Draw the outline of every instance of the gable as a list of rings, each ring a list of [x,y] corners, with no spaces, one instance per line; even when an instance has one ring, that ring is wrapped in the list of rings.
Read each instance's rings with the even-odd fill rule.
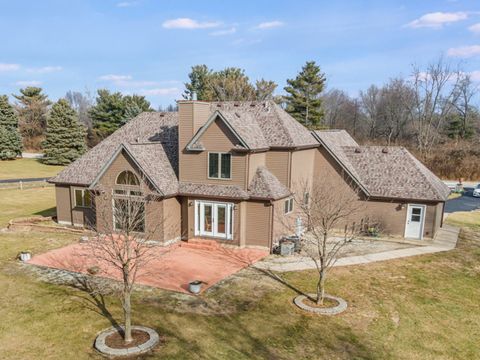
[[[219,150],[226,151],[243,146],[240,141],[226,125],[221,119],[217,118],[216,120],[212,122],[199,138],[198,140],[206,150]]]
[[[123,148],[122,150],[117,152],[117,153],[106,166],[103,170],[98,178],[93,185],[108,189],[114,187],[116,183],[117,176],[123,171],[127,170],[132,172],[137,176],[141,183],[141,187],[148,188],[151,192],[156,192],[155,187],[148,181],[140,168],[126,151]]]

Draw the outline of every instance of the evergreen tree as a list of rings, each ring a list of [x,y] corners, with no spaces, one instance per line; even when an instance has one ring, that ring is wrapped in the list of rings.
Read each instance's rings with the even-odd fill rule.
[[[66,99],[61,99],[53,105],[47,123],[46,138],[43,144],[44,152],[43,162],[47,164],[56,165],[67,165],[79,158],[86,150],[85,138],[86,134],[86,130],[84,126],[79,123],[75,110],[69,104]]]
[[[251,82],[243,69],[233,67],[229,67],[219,71],[214,71],[210,69],[205,65],[195,65],[189,74],[190,82],[185,83],[185,90],[183,96],[186,99],[191,99],[194,91],[198,100],[207,101],[237,101],[260,100],[268,100],[273,98],[273,92],[277,86],[273,81],[269,81],[262,79],[256,82],[255,87]]]
[[[18,130],[18,118],[13,108],[9,103],[7,95],[0,96],[0,160],[15,159],[17,155],[21,155],[22,151],[22,143],[20,134]]]
[[[270,100],[274,99],[273,93],[277,87],[278,86],[275,82],[270,80],[266,80],[262,78],[261,80],[257,80],[256,83],[256,99],[260,101],[266,100]]]
[[[309,127],[315,128],[319,126],[323,116],[321,101],[321,94],[324,89],[326,80],[325,74],[321,72],[320,68],[313,60],[305,64],[295,79],[287,79],[287,86],[283,89],[289,94],[285,98],[287,106],[286,110],[301,123]]]
[[[94,130],[98,137],[103,138],[108,136],[138,114],[145,111],[153,111],[150,106],[150,102],[147,101],[144,96],[135,95],[129,96],[124,96],[119,92],[111,93],[109,90],[103,89],[98,91],[98,95],[96,99],[96,104],[88,111],[93,123]]]
[[[46,95],[42,93],[42,89],[38,87],[29,87],[20,90],[21,95],[13,95],[19,102],[17,109],[19,116],[20,130],[23,136],[29,140],[32,138],[43,134],[45,130],[48,107],[51,103]]]

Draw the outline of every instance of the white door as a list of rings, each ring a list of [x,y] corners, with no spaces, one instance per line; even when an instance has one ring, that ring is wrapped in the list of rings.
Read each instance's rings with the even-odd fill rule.
[[[405,238],[421,239],[423,238],[423,234],[425,211],[425,205],[416,205],[408,204],[407,217],[405,232]]]
[[[195,235],[215,237],[226,239],[233,239],[233,204],[227,203],[216,203],[204,201],[195,201]]]

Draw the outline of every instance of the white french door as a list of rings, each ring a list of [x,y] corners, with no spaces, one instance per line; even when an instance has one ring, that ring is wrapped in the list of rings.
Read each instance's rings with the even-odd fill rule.
[[[195,201],[195,235],[215,237],[226,239],[233,239],[233,204],[229,203],[220,203],[204,201]]]

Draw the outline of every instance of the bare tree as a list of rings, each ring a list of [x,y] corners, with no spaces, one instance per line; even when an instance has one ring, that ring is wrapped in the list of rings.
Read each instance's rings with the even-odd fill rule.
[[[359,201],[359,194],[353,185],[343,191],[332,191],[338,188],[338,184],[334,184],[334,180],[323,179],[310,186],[305,186],[301,198],[294,198],[297,205],[297,214],[304,224],[309,224],[309,231],[304,235],[302,251],[315,263],[318,276],[316,291],[316,303],[322,306],[325,295],[325,284],[329,272],[336,262],[341,249],[358,236],[362,229],[360,224],[355,222],[360,216],[361,212],[365,205],[364,201]]]
[[[453,104],[461,120],[458,136],[464,140],[469,134],[474,126],[473,122],[478,119],[477,115],[478,111],[472,104],[473,100],[479,91],[479,86],[474,84],[471,79],[470,75],[462,73],[459,74],[459,79],[454,90],[454,100],[456,100]]]
[[[368,125],[368,135],[367,135],[370,139],[374,139],[377,137],[378,125],[380,118],[381,89],[374,85],[371,85],[365,92],[361,90],[360,95],[361,105],[365,116],[365,120]]]
[[[140,183],[137,179],[128,179],[124,182],[128,184],[122,189],[115,189],[113,198],[97,199],[95,206],[97,225],[97,236],[89,242],[92,255],[98,262],[115,271],[121,278],[121,284],[119,294],[123,309],[124,321],[124,341],[127,343],[132,341],[131,324],[131,295],[139,274],[145,274],[148,263],[154,258],[166,252],[153,251],[155,246],[154,236],[159,228],[163,226],[163,220],[154,214],[148,215],[152,210],[151,204],[156,200],[156,196],[150,193],[148,187],[140,186],[145,180]],[[147,229],[146,218],[156,219],[152,228],[152,221]]]
[[[440,131],[444,125],[446,120],[454,108],[452,104],[456,103],[458,94],[453,90],[457,88],[460,77],[458,71],[452,71],[451,66],[441,58],[436,62],[428,65],[426,71],[422,71],[415,65],[413,69],[412,84],[414,95],[412,105],[409,110],[412,120],[418,150],[425,159],[431,151],[434,146],[438,144],[440,135]]]

